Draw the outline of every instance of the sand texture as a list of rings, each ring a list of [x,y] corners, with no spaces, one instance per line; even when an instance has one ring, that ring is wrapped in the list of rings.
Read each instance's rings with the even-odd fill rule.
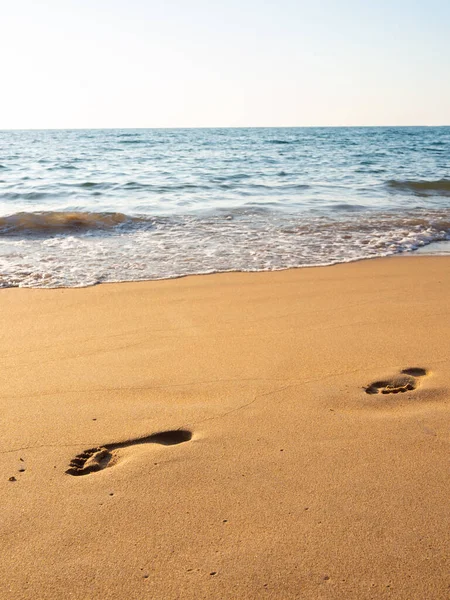
[[[247,599],[444,600],[450,597],[450,485],[449,481],[450,413],[450,257],[405,257],[271,273],[213,275],[168,281],[104,285],[81,290],[0,290],[1,347],[0,454],[1,534],[0,599],[151,600]]]

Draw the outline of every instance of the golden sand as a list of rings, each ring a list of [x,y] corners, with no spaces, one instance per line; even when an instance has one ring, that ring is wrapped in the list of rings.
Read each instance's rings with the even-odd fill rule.
[[[448,473],[450,397],[450,258],[408,257],[271,273],[215,275],[157,282],[103,285],[86,289],[52,290],[9,289],[0,291],[1,345],[1,527],[0,598],[44,600],[232,599],[441,600],[449,598],[450,488]]]

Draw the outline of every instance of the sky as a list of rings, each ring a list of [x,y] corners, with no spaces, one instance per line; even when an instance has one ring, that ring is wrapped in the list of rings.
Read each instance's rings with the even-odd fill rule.
[[[13,0],[0,0],[0,54],[2,61],[0,92],[0,129],[291,126],[406,125],[450,125],[450,0],[251,0]]]

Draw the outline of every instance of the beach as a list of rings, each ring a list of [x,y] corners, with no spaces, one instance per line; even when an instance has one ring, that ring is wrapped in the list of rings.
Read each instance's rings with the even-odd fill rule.
[[[0,598],[24,599],[260,599],[410,599],[444,600],[450,593],[449,561],[450,539],[448,458],[450,401],[450,257],[439,256],[401,256],[319,267],[272,272],[215,274],[160,281],[103,284],[82,289],[4,289],[0,291],[2,379],[1,398],[2,547],[0,565]]]

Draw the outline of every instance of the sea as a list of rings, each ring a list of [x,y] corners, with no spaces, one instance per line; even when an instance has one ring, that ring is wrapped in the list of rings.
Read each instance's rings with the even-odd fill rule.
[[[60,130],[0,131],[0,287],[30,287],[45,288],[90,286],[98,283],[164,279],[189,275],[234,271],[268,271],[299,267],[322,266],[371,258],[427,251],[450,253],[450,127],[357,127],[353,128],[264,128]]]

